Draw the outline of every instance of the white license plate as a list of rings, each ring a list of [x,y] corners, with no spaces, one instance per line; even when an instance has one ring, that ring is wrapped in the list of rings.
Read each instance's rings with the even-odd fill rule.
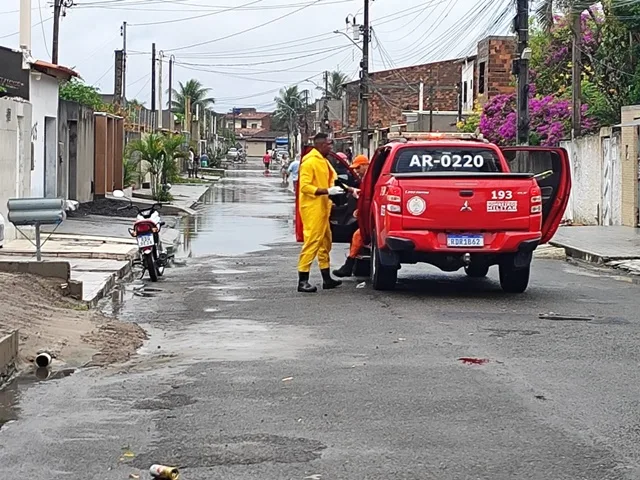
[[[149,247],[154,245],[154,242],[153,235],[147,235],[137,236],[137,242],[139,247]]]
[[[483,235],[447,235],[447,246],[450,247],[475,247],[475,248],[484,246],[484,240]]]

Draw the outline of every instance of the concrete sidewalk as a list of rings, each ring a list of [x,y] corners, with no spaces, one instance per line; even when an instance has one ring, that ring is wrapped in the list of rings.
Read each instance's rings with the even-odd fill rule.
[[[640,274],[640,230],[632,227],[614,226],[569,226],[559,228],[557,233],[549,243],[553,246],[563,248],[568,257],[596,264],[618,268],[631,273]]]
[[[173,185],[170,192],[174,199],[172,202],[165,204],[164,208],[168,207],[172,207],[186,214],[192,215],[196,213],[194,209],[201,200],[207,193],[211,187],[214,180],[210,183],[196,184],[177,184]],[[145,200],[152,203],[152,194],[151,189],[138,189],[133,192],[133,200]]]
[[[133,262],[138,258],[138,250],[136,240],[129,235],[128,228],[133,224],[133,219],[95,216],[68,219],[59,226],[55,233],[50,233],[51,228],[44,229],[43,241],[49,237],[42,249],[44,262],[63,261],[69,264],[71,280],[81,285],[81,299],[91,305],[105,296],[119,280],[131,275]],[[29,263],[35,261],[35,247],[28,239],[10,241],[0,252],[0,271],[12,270],[14,263]],[[161,237],[166,249],[175,251],[179,247],[180,235],[178,230],[167,226],[161,230]],[[168,221],[168,226],[176,223]]]

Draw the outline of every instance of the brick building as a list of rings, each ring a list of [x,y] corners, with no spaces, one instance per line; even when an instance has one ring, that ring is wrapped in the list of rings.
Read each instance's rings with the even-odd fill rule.
[[[497,95],[504,94],[509,94],[515,91],[514,79],[511,73],[512,62],[516,55],[516,41],[515,37],[507,36],[489,36],[478,43],[475,72],[474,98],[482,105],[489,99]]]
[[[468,57],[370,73],[369,129],[373,132],[370,150],[377,145],[376,135],[382,137],[376,133],[397,126],[404,129],[408,112],[417,117],[417,113],[432,110],[440,116],[448,118],[447,125],[454,123],[448,120],[457,118],[460,101],[463,113],[469,113],[476,101],[481,105],[495,95],[515,92],[511,69],[516,47],[515,37],[505,36],[491,36],[479,41],[476,54]],[[359,144],[359,136],[357,132],[359,125],[359,81],[354,81],[347,84],[343,98],[343,135],[348,133],[355,145]],[[420,101],[420,85],[422,81],[423,87],[423,106],[419,105]]]

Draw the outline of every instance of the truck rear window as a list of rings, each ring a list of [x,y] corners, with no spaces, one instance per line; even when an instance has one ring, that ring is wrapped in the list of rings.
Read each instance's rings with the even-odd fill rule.
[[[394,160],[392,168],[392,173],[446,172],[501,172],[501,165],[494,150],[482,148],[467,148],[461,146],[453,147],[407,147],[399,149]]]

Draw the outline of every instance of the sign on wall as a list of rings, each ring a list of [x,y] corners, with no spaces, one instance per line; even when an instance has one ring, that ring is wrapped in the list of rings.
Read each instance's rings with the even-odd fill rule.
[[[14,97],[19,97],[29,101],[29,87],[30,71],[22,69],[22,53],[2,47],[0,47],[0,87],[5,90],[1,95],[6,95]]]

